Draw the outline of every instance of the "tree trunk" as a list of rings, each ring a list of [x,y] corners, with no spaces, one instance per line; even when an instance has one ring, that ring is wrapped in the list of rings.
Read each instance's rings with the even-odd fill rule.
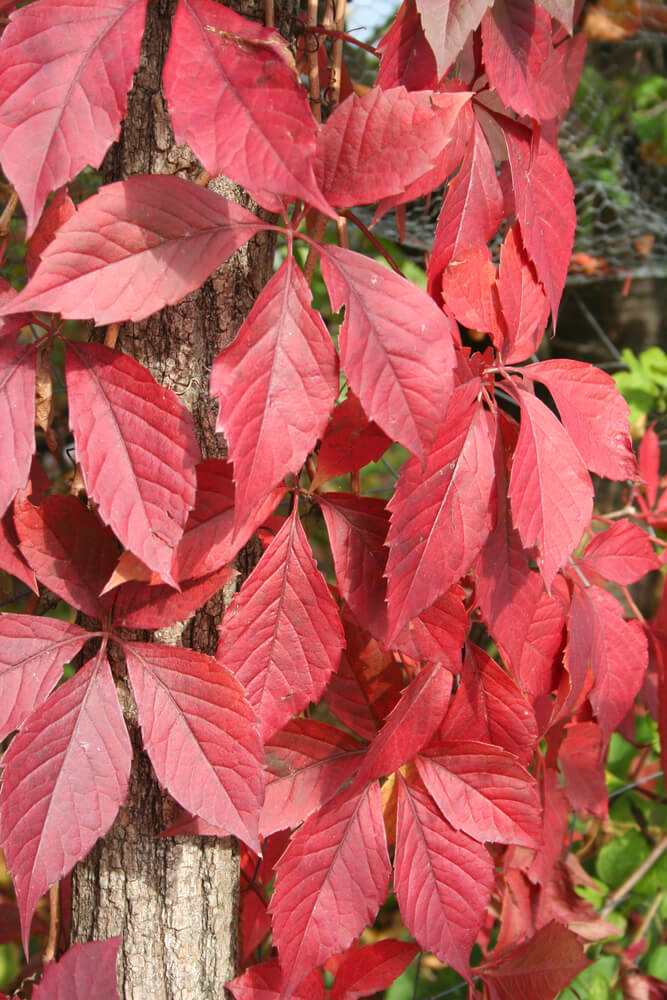
[[[155,839],[180,811],[156,782],[147,756],[142,752],[135,707],[120,654],[111,655],[119,695],[133,743],[134,755],[128,798],[109,834],[74,871],[72,885],[72,941],[85,941],[122,935],[117,970],[122,1000],[218,1000],[227,995],[223,984],[236,973],[239,887],[239,854],[236,840],[184,836]],[[215,408],[208,395],[208,373],[216,355],[229,344],[273,270],[274,239],[263,233],[237,252],[203,287],[175,307],[168,308],[139,324],[122,325],[116,347],[142,362],[159,382],[175,390],[193,414],[204,457],[222,456],[221,439],[215,432]],[[105,181],[124,179],[135,173],[173,174],[195,180],[202,168],[188,147],[176,146],[161,88],[162,70],[169,43],[176,0],[159,0],[149,5],[141,57],[120,139],[105,161]],[[216,626],[237,585],[231,584],[188,623],[139,637],[214,653],[217,640]],[[208,186],[256,211],[245,192],[224,178],[215,178]],[[250,17],[263,18],[263,0],[225,4]],[[252,542],[241,555],[241,580],[257,559]]]

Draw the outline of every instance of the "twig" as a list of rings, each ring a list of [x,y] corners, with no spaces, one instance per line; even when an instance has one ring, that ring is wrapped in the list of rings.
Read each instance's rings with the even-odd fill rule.
[[[319,42],[314,37],[315,45],[313,50],[308,43],[310,39],[306,39],[306,49],[309,85],[309,94],[313,115],[320,124],[322,120],[321,111],[321,94],[319,74]],[[307,28],[318,27],[318,0],[308,0],[307,17]]]
[[[9,234],[10,230],[10,222],[19,200],[16,192],[12,190],[7,203],[0,217],[0,237],[3,237]]]
[[[643,784],[645,784],[655,779],[659,778],[663,775],[663,771],[660,770],[655,772],[624,786],[621,788],[614,791],[609,794],[609,799],[617,797]]]
[[[349,249],[349,243],[347,227],[347,219],[343,216],[338,216],[336,221],[338,240],[338,245],[343,248]]]
[[[633,944],[639,942],[645,935],[651,923],[665,896],[667,890],[664,889],[659,892],[653,900],[645,916],[635,932],[632,936],[631,943]]]
[[[317,246],[322,240],[327,222],[326,216],[322,213],[317,213],[313,228],[313,237],[304,268],[305,278],[309,285],[312,280],[319,251]]]
[[[111,323],[107,328],[104,339],[104,345],[114,350],[120,331],[120,324],[116,323]]]
[[[47,942],[43,955],[43,961],[45,964],[54,960],[57,953],[60,931],[61,916],[60,897],[60,883],[56,882],[49,890],[49,926]]]
[[[377,58],[379,58],[378,50],[370,44],[364,42],[345,31],[340,31],[335,28],[326,26],[326,22],[321,26],[308,28],[312,33],[325,35],[334,39],[339,38],[343,41],[361,48]]]
[[[640,880],[660,858],[667,848],[667,836],[664,836],[662,840],[656,845],[644,861],[608,898],[604,906],[600,912],[600,916],[604,918],[626,897]]]
[[[276,27],[275,26],[274,0],[264,0],[265,27],[270,28]]]
[[[202,169],[196,177],[194,182],[196,185],[204,187],[208,185],[209,181],[211,180],[211,176],[209,172],[204,169]]]
[[[336,0],[336,30],[342,34],[334,37],[332,48],[332,63],[330,76],[329,99],[329,105],[332,110],[338,105],[340,98],[342,71],[343,38],[341,37],[345,27],[346,0]]]

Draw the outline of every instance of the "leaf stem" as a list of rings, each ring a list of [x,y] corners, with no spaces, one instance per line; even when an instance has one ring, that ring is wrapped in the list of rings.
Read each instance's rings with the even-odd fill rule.
[[[393,270],[403,277],[401,269],[378,239],[352,211],[345,209],[341,214],[355,224],[364,235],[381,254]]]
[[[49,925],[47,942],[43,955],[43,963],[49,963],[55,959],[57,952],[60,933],[61,916],[60,895],[60,882],[57,882],[49,888]]]

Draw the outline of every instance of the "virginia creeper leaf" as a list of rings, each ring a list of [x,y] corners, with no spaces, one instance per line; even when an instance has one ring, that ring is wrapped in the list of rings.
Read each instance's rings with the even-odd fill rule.
[[[416,5],[420,15],[425,35],[436,57],[438,77],[443,76],[462,48],[468,34],[477,28],[487,8],[492,4],[493,0],[416,0]]]
[[[660,441],[652,424],[646,429],[638,450],[640,475],[643,481],[647,499],[650,508],[654,508],[657,502],[660,480]]]
[[[434,604],[408,623],[390,643],[390,647],[417,660],[427,660],[441,663],[455,673],[460,672],[461,660],[461,653],[470,624],[469,617],[463,603],[465,592],[459,585],[455,585],[438,599]]]
[[[368,463],[378,461],[392,442],[374,422],[368,420],[357,397],[350,390],[344,401],[335,407],[329,424],[325,430],[317,456],[317,469],[310,488],[315,490],[334,477],[359,470]]]
[[[194,505],[196,476],[195,468],[200,456],[191,415],[172,391],[158,384],[148,370],[131,357],[101,345],[68,342],[66,376],[69,395],[69,417],[88,495],[99,505],[100,516],[110,525],[121,542],[167,582],[172,582],[170,571],[174,550],[182,534],[188,513]]]
[[[549,315],[549,304],[542,284],[538,281],[535,270],[522,244],[519,227],[515,225],[508,232],[501,248],[497,282],[497,290],[506,331],[501,350],[504,362],[514,364],[524,360],[534,354],[542,339]]]
[[[293,837],[277,866],[275,888],[269,907],[273,918],[273,940],[278,949],[283,975],[283,989],[287,997],[310,971],[349,946],[367,923],[372,923],[386,895],[391,868],[387,850],[379,784],[375,781],[360,795],[347,793],[338,797],[305,822]]]
[[[263,794],[263,756],[253,713],[238,682],[211,657],[189,650],[152,644],[124,643],[129,675],[136,701],[143,742],[159,781],[184,808],[215,826],[221,826],[256,850],[260,847],[257,832],[257,818]]]
[[[61,187],[57,192],[43,213],[35,230],[27,245],[25,263],[28,278],[32,277],[37,268],[43,252],[54,237],[56,230],[75,214],[76,209],[72,200],[68,195],[66,187]]]
[[[227,583],[236,576],[238,571],[232,566],[223,566],[222,568],[203,577],[181,582],[179,592],[167,585],[151,585],[139,582],[132,582],[124,584],[117,593],[113,611],[114,624],[135,629],[157,629],[181,621],[187,620]]]
[[[381,61],[376,82],[377,86],[387,89],[401,85],[410,91],[431,89],[436,85],[438,77],[434,52],[426,40],[414,0],[404,0],[387,32],[376,47],[381,54]]]
[[[572,33],[576,6],[581,8],[582,4],[577,0],[535,0],[541,7],[547,10],[550,15],[561,23],[568,32]]]
[[[649,535],[636,524],[628,521],[619,521],[610,525],[606,530],[595,535],[588,544],[577,564],[586,577],[589,573],[598,574],[608,580],[623,585],[628,585],[638,582],[646,573],[660,569],[661,564],[652,546]]]
[[[44,252],[36,273],[22,291],[0,309],[0,316],[27,309],[58,312],[65,318],[94,318],[97,325],[128,320],[138,321],[167,305],[174,304],[202,285],[211,272],[267,224],[240,206],[207,189],[174,176],[137,176],[104,187],[80,205],[75,215],[62,226]]]
[[[0,336],[0,425],[4,429],[0,438],[0,462],[3,472],[0,482],[0,517],[4,514],[18,491],[26,486],[35,445],[35,386],[36,352],[33,346],[16,344],[11,336]]]
[[[353,948],[345,954],[337,970],[331,992],[331,1000],[355,1000],[389,988],[392,984],[404,971],[420,950],[416,943],[388,938],[363,947]]]
[[[0,569],[12,575],[26,584],[34,593],[38,595],[38,587],[36,577],[34,572],[20,552],[19,543],[14,524],[13,511],[10,507],[0,519]]]
[[[62,686],[30,716],[4,755],[2,791],[0,795],[0,829],[2,848],[13,879],[20,912],[26,954],[31,917],[41,895],[86,855],[99,837],[106,835],[127,793],[131,758],[131,747],[108,662],[99,655]]]
[[[235,1000],[276,1000],[276,997],[283,996],[283,984],[285,976],[276,958],[251,966],[241,975],[225,984]],[[291,1000],[326,1000],[327,996],[319,970],[313,970],[295,989],[291,994]]]
[[[397,440],[423,461],[442,423],[453,385],[452,372],[454,366],[453,325],[423,291],[376,261],[342,248],[328,246],[322,249],[321,267],[333,309],[338,310],[345,304],[346,312],[340,335],[341,361],[349,382],[367,414],[393,440]]]
[[[295,506],[293,514],[284,524],[226,612],[221,625],[217,659],[240,681],[257,716],[264,741],[310,702],[319,698],[330,675],[337,667],[344,641],[338,612],[322,576],[316,566]]]
[[[404,925],[424,949],[431,951],[443,962],[450,965],[465,978],[470,979],[469,954],[480,927],[488,903],[493,882],[493,864],[486,849],[464,834],[453,829],[439,814],[428,796],[414,785],[408,786],[401,777],[398,790],[397,837],[394,867],[394,887]]]
[[[263,289],[235,339],[215,360],[211,375],[211,394],[220,400],[217,429],[225,433],[237,488],[235,502],[240,513],[256,505],[289,473],[297,473],[326,426],[339,388],[337,354],[321,316],[310,305],[312,294],[303,274],[290,254]]]
[[[550,1000],[580,972],[590,964],[584,953],[579,937],[567,928],[553,921],[539,931],[528,941],[522,943],[503,955],[491,959],[481,971],[484,982],[489,991],[490,1000],[515,1000],[522,996],[530,996],[531,1000]]]
[[[559,759],[565,779],[565,790],[572,808],[576,810],[585,809],[605,822],[608,814],[609,800],[604,771],[605,747],[600,726],[592,722],[574,722],[566,727],[564,738],[559,750]]]
[[[28,236],[33,232],[49,193],[75,177],[88,164],[98,167],[109,146],[118,138],[141,46],[147,0],[107,0],[103,5],[90,0],[52,0],[25,8],[13,15],[0,43],[0,62],[4,69],[0,76],[0,161],[20,198],[27,217]]]
[[[118,986],[116,972],[117,953],[121,942],[121,937],[114,937],[106,940],[89,942],[84,944],[76,943],[70,946],[59,961],[47,964],[42,980],[32,993],[34,1000],[89,1000],[93,997],[97,1000],[118,1000]]]
[[[593,491],[591,480],[571,439],[553,413],[531,393],[520,389],[521,421],[519,437],[513,460],[509,491],[514,523],[526,548],[538,545],[538,563],[547,587],[551,586],[556,573],[567,561],[592,517]]]
[[[304,90],[299,83],[289,46],[277,32],[260,26],[209,0],[180,0],[173,24],[173,38],[164,68],[164,89],[177,143],[188,143],[212,176],[222,173],[251,191],[259,203],[271,211],[281,212],[283,200],[303,199],[332,217],[336,217],[317,185],[312,167],[318,129]]]

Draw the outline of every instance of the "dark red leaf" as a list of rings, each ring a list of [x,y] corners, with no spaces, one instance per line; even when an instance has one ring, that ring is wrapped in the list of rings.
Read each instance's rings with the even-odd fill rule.
[[[606,819],[608,812],[608,796],[604,768],[604,747],[602,733],[599,726],[593,722],[575,722],[567,726],[564,739],[559,750],[559,759],[565,778],[565,790],[572,808],[576,810],[585,809],[602,820]]]
[[[120,936],[101,941],[92,941],[85,944],[77,943],[71,945],[59,961],[47,965],[43,978],[32,994],[35,1000],[92,1000],[118,1000],[118,986],[116,972],[116,963],[118,950],[122,940]]]
[[[325,431],[318,452],[316,473],[311,484],[311,489],[316,490],[329,480],[346,473],[356,471],[371,462],[378,461],[392,442],[374,422],[368,420],[357,397],[350,390],[344,401],[334,409],[330,422]]]
[[[330,675],[337,667],[344,641],[338,612],[322,576],[316,566],[295,506],[293,514],[284,524],[226,612],[221,625],[217,658],[242,684],[259,721],[262,738],[266,740],[311,701],[319,699]]]
[[[515,1000],[519,997],[530,996],[531,1000],[550,1000],[580,972],[590,964],[584,953],[581,942],[576,934],[556,922],[552,922],[536,933],[534,937],[502,955],[492,958],[480,972],[488,990],[490,1000]]]
[[[310,305],[312,294],[302,272],[290,254],[264,288],[232,344],[217,357],[211,373],[211,394],[219,399],[220,408],[216,429],[224,432],[234,467],[237,508],[242,512],[257,506],[288,473],[297,473],[325,428],[339,388],[338,361],[334,345],[321,317]]]
[[[152,644],[124,643],[129,675],[136,701],[143,742],[159,781],[184,808],[215,826],[224,828],[258,851],[257,821],[264,787],[262,750],[253,713],[238,682],[211,657],[189,650]]]
[[[68,603],[94,618],[103,619],[111,606],[111,598],[98,596],[113,570],[118,559],[118,549],[111,531],[102,524],[96,514],[75,497],[51,496],[45,498],[39,508],[25,502],[15,504],[15,524],[20,543],[21,551],[43,584]]]
[[[278,950],[283,971],[283,989],[287,995],[314,969],[333,955],[346,949],[368,923],[372,923],[386,895],[391,870],[386,841],[379,784],[374,781],[360,796],[348,793],[333,800],[318,813],[310,817],[293,837],[277,866],[275,888],[269,907],[273,918],[273,941]]]
[[[4,739],[12,730],[19,729],[27,717],[44,702],[62,676],[62,666],[80,651],[90,634],[76,625],[53,618],[16,614],[2,614],[0,620],[0,740]]]
[[[438,0],[416,0],[416,5],[421,17],[425,35],[436,57],[438,77],[442,77],[461,50],[468,35],[478,27],[485,11],[494,0],[449,0],[445,4]]]
[[[354,948],[346,953],[339,965],[331,991],[331,1000],[356,1000],[389,988],[404,971],[419,952],[419,946],[413,942],[401,941],[389,938],[364,947]]]
[[[212,271],[267,224],[240,206],[207,189],[174,176],[139,176],[105,186],[80,205],[75,215],[62,226],[44,252],[38,269],[21,293],[0,308],[0,316],[31,309],[59,313],[65,318],[94,318],[97,325],[126,320],[136,321],[180,300],[203,284]]]
[[[167,585],[152,586],[146,583],[132,582],[122,585],[118,591],[113,611],[114,624],[136,629],[157,629],[181,621],[187,620],[227,583],[237,575],[238,571],[232,566],[224,566],[219,570],[206,576],[187,581],[181,581],[179,592]]]
[[[38,587],[36,577],[34,572],[20,552],[18,537],[15,530],[13,510],[9,508],[0,519],[0,569],[12,575],[21,581],[37,595]]]
[[[68,346],[66,374],[69,397],[69,417],[88,495],[98,504],[100,515],[124,545],[167,582],[173,583],[170,572],[174,550],[181,537],[188,514],[194,505],[196,476],[195,467],[201,457],[191,416],[174,392],[158,384],[148,370],[131,357],[101,345],[70,342]]]
[[[342,248],[328,246],[322,251],[321,266],[333,308],[338,311],[345,304],[345,318],[340,335],[341,361],[351,387],[360,400],[365,411],[392,440],[397,440],[423,460],[443,421],[453,385],[451,374],[454,366],[453,325],[423,291],[376,261]]]
[[[68,196],[66,186],[58,189],[54,197],[42,214],[36,229],[27,245],[25,262],[27,275],[30,279],[37,268],[43,252],[54,237],[56,230],[75,214],[76,209],[72,199]]]
[[[434,604],[408,623],[390,644],[390,648],[394,648],[416,660],[427,660],[440,663],[454,673],[460,673],[462,650],[470,624],[469,617],[463,603],[465,592],[461,586],[455,585],[438,599]]]
[[[0,424],[3,429],[0,439],[0,465],[3,471],[0,480],[0,517],[5,513],[18,491],[26,486],[35,445],[34,425],[35,421],[35,384],[36,352],[33,346],[16,344],[11,336],[0,336]]]
[[[235,1000],[274,1000],[283,995],[283,984],[285,977],[277,959],[273,958],[258,965],[251,966],[241,975],[225,984]],[[319,970],[313,970],[290,994],[291,1000],[326,1000],[327,996]]]
[[[397,836],[394,866],[394,887],[404,925],[424,949],[432,952],[443,962],[450,965],[464,977],[470,979],[469,954],[481,925],[493,882],[493,864],[486,849],[464,834],[456,831],[441,817],[429,797],[417,787],[408,785],[400,778],[398,792]]]
[[[98,655],[61,687],[29,717],[3,757],[3,782],[0,797],[0,833],[7,866],[12,875],[21,917],[24,948],[27,954],[30,921],[39,897],[85,856],[99,837],[106,835],[128,791],[131,747],[108,663]]]
[[[377,86],[387,89],[402,85],[409,91],[428,90],[434,88],[438,79],[435,57],[432,50],[425,37],[414,0],[404,0],[387,33],[376,46],[382,57],[376,82]]]
[[[30,5],[13,16],[1,39],[0,54],[4,71],[0,76],[0,158],[4,171],[16,189],[27,217],[28,236],[33,232],[49,193],[75,177],[87,165],[99,166],[108,148],[118,137],[140,51],[147,0],[111,0],[99,6],[85,0],[52,0],[47,4]]]

